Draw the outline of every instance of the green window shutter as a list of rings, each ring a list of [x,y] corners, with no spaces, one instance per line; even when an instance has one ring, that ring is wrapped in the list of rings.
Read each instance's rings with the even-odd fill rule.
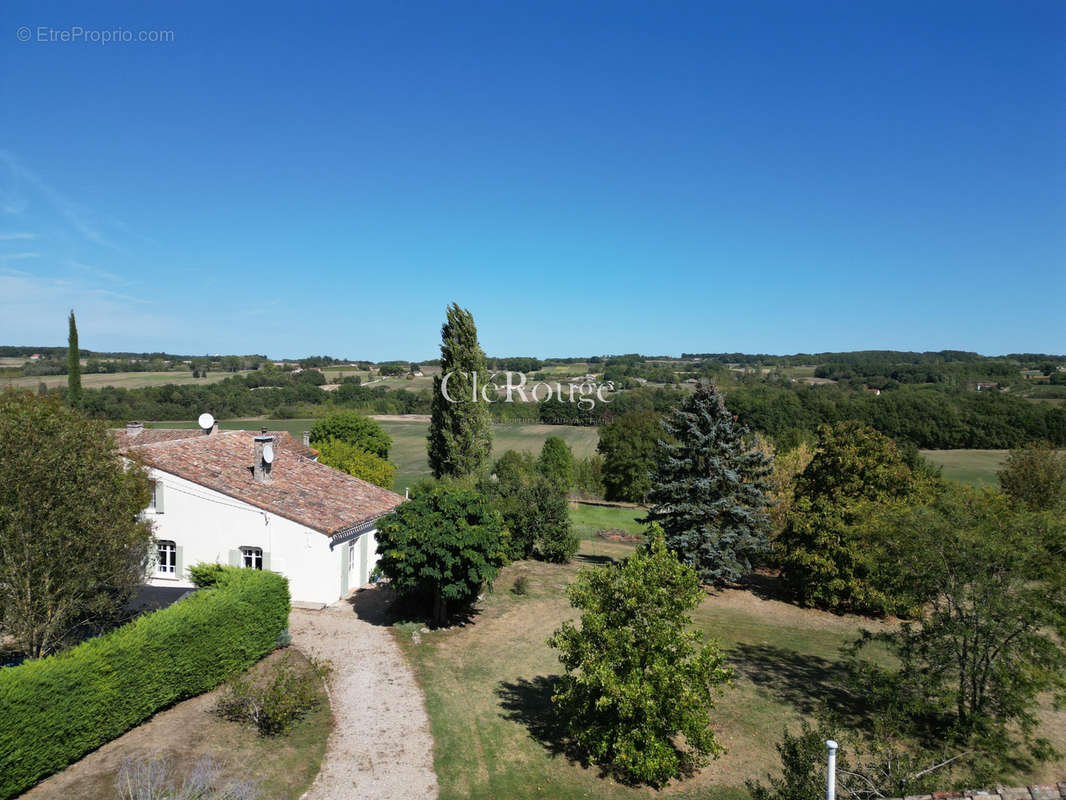
[[[175,577],[181,580],[184,576],[183,546],[177,545],[175,549],[176,550],[175,557]]]
[[[346,595],[348,590],[349,560],[349,550],[348,543],[346,541],[340,545],[341,551],[341,596]]]
[[[369,582],[369,555],[368,548],[369,534],[364,534],[360,538],[360,576],[359,574],[360,585],[364,585]]]
[[[155,485],[155,512],[159,514],[164,513],[164,486],[162,482],[157,481]]]
[[[264,549],[262,559],[262,570],[266,571],[270,570],[270,554]]]
[[[238,550],[229,550],[229,566],[240,567],[242,564],[242,553]]]

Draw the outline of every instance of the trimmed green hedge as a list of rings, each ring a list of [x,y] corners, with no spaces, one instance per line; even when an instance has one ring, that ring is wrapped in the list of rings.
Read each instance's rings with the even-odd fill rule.
[[[274,648],[279,633],[287,627],[290,602],[287,579],[266,571],[227,569],[213,588],[203,589],[167,608],[142,616],[123,627],[52,656],[0,670],[0,798],[11,798],[174,703],[212,689],[229,676],[249,667]]]

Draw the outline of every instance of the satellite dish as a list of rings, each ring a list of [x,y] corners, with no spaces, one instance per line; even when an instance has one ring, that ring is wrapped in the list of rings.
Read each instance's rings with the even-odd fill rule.
[[[214,417],[209,413],[205,412],[199,416],[198,421],[199,426],[206,432],[211,430],[215,423]]]
[[[265,464],[272,464],[274,457],[274,450],[272,445],[268,444],[264,447],[263,454],[263,460]]]

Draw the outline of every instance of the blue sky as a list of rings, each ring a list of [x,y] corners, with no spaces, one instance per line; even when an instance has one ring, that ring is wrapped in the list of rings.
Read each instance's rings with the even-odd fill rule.
[[[1048,2],[591,3],[541,2],[284,4],[7,2],[0,27],[0,344],[63,344],[67,309],[76,308],[83,347],[181,352],[264,352],[276,357],[321,353],[378,360],[435,356],[445,305],[454,300],[474,311],[484,348],[493,356],[734,351],[783,353],[874,348],[1066,352],[1066,3]],[[173,31],[165,43],[39,41],[78,27],[85,31]]]

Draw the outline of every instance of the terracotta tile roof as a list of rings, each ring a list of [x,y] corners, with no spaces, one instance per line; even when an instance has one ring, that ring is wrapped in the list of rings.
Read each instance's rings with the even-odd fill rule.
[[[275,459],[272,466],[270,483],[256,482],[252,475],[256,433],[245,431],[223,431],[207,436],[193,430],[194,435],[141,444],[137,435],[121,452],[149,466],[178,476],[327,534],[372,520],[390,511],[404,500],[401,496],[312,460],[306,454],[313,453],[288,434],[274,434]]]
[[[137,433],[131,435],[125,428],[111,430],[119,450],[124,451],[131,447],[139,447],[150,444],[205,436],[204,432],[198,428],[178,429],[146,428]],[[267,433],[281,439],[286,447],[297,454],[309,459],[317,458],[317,451],[305,446],[288,432],[281,431]]]
[[[141,446],[166,441],[170,441],[204,435],[200,429],[150,429],[146,428],[132,435],[125,429],[111,429],[120,452],[132,446]]]

